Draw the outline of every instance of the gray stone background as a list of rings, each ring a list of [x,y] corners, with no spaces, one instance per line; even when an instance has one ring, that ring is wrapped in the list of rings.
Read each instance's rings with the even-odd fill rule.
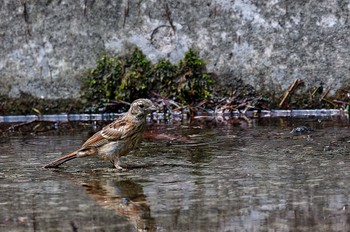
[[[0,94],[16,98],[23,92],[44,98],[64,98],[79,97],[80,79],[88,69],[94,67],[99,54],[106,50],[115,53],[126,53],[132,44],[136,45],[154,62],[161,58],[167,58],[176,63],[190,47],[198,49],[202,58],[207,61],[208,72],[215,72],[223,83],[229,84],[235,79],[241,79],[246,83],[255,86],[257,90],[262,89],[278,92],[284,91],[296,78],[304,79],[307,86],[318,86],[321,81],[332,86],[332,94],[337,89],[349,83],[350,59],[350,33],[349,22],[350,0],[168,0],[78,0],[1,0],[0,9]]]

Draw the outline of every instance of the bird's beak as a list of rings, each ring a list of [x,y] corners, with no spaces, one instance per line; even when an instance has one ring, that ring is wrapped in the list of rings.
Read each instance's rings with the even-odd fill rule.
[[[148,111],[151,112],[153,112],[157,110],[157,108],[154,104],[152,105],[149,107],[148,106]]]

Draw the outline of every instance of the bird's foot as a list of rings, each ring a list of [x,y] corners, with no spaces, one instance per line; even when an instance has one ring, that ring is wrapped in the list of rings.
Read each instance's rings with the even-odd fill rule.
[[[114,163],[115,168],[116,168],[121,171],[124,171],[130,169],[145,168],[149,166],[145,164],[128,164],[120,162],[120,160],[118,160],[118,161]]]
[[[128,169],[128,165],[125,164],[120,162],[119,160],[118,162],[114,163],[114,167],[118,170],[120,171],[124,171]]]

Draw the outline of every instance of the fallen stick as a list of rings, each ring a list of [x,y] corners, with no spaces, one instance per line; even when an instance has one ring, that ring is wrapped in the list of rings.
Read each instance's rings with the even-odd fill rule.
[[[286,103],[288,98],[295,90],[298,86],[304,82],[303,80],[297,79],[289,86],[289,87],[285,93],[283,98],[279,104],[279,107],[282,107]]]

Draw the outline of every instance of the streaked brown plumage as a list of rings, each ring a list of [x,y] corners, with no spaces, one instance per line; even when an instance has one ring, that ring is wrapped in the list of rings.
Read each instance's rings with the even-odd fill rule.
[[[121,169],[119,158],[126,155],[140,144],[146,124],[146,115],[156,109],[153,103],[148,99],[138,99],[132,103],[127,113],[122,117],[106,126],[91,137],[82,145],[80,149],[60,158],[59,158],[44,166],[46,168],[54,168],[72,159],[92,155],[96,155],[100,158],[110,160],[116,168]]]

